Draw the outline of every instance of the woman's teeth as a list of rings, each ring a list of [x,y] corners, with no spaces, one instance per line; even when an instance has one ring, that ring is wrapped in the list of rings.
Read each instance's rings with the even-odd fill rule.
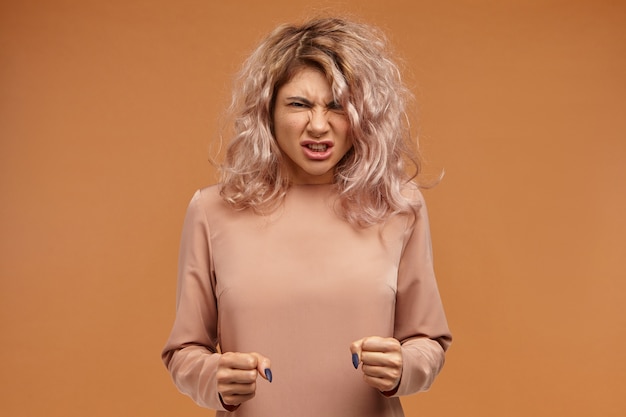
[[[313,151],[318,152],[322,152],[326,150],[328,146],[329,145],[323,144],[308,144],[307,147]]]

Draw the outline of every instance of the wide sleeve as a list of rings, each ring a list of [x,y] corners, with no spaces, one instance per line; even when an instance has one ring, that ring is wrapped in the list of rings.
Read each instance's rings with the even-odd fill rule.
[[[427,210],[423,197],[419,190],[415,190],[413,199],[417,210],[417,215],[407,238],[399,266],[396,301],[394,336],[402,343],[403,371],[401,381],[394,396],[407,395],[422,391],[428,390],[443,366],[445,359],[445,353],[452,341],[434,273],[430,232]]]
[[[215,292],[215,280],[212,265],[209,229],[204,208],[202,204],[202,193],[198,190],[189,204],[182,231],[179,259],[175,321],[168,340],[162,352],[162,358],[177,388],[183,393],[189,396],[200,406],[218,410],[225,410],[217,392],[216,373],[217,365],[220,355],[217,349],[217,328],[218,316]]]

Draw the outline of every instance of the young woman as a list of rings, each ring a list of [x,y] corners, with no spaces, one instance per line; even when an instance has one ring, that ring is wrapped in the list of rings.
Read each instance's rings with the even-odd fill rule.
[[[198,191],[191,200],[183,228],[179,265],[176,320],[162,357],[177,387],[200,405],[217,410],[217,416],[382,417],[403,415],[399,397],[428,389],[443,366],[445,354],[451,340],[433,270],[427,213],[421,193],[406,171],[405,162],[411,158],[405,111],[406,89],[388,52],[384,36],[373,27],[341,19],[316,19],[297,26],[281,26],[268,36],[245,62],[234,93],[235,134],[228,147],[220,183]]]

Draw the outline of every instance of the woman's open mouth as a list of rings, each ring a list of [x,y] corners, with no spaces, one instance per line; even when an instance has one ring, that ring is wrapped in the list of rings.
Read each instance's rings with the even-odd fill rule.
[[[306,141],[301,144],[306,157],[312,160],[324,160],[328,158],[332,153],[333,143],[330,141],[320,142],[310,141]]]
[[[310,144],[306,145],[308,148],[315,152],[325,152],[328,147],[328,145],[327,144],[317,143],[312,143],[314,144]]]

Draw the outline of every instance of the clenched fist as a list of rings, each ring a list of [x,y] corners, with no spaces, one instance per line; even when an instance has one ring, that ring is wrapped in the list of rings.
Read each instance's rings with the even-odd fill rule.
[[[256,381],[258,374],[270,382],[272,381],[271,364],[269,359],[255,352],[250,353],[226,352],[221,355],[219,360],[216,375],[218,392],[222,401],[227,408],[233,408],[246,401],[250,400],[255,396],[256,388]]]
[[[359,362],[363,363],[361,367],[364,379],[366,383],[384,393],[396,390],[399,384],[402,374],[403,360],[400,342],[396,338],[366,337],[352,343],[350,347],[354,366],[358,368]]]

